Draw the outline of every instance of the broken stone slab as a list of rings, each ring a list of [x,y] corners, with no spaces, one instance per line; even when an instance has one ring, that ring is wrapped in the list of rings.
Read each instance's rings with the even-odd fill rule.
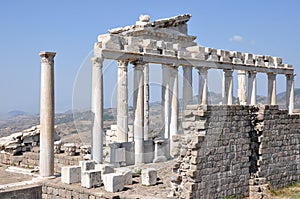
[[[81,171],[84,172],[91,170],[95,170],[95,162],[92,160],[88,160],[90,161],[79,161],[79,166],[81,167]]]
[[[65,144],[64,145],[65,150],[64,153],[68,156],[75,156],[76,152],[76,145],[73,143],[67,143]]]
[[[103,176],[103,180],[104,186],[106,191],[111,192],[115,192],[122,191],[124,188],[124,176],[120,174],[110,173],[112,174],[104,174]]]
[[[132,173],[131,169],[124,167],[120,167],[122,168],[116,168],[115,171],[116,174],[120,174],[124,176],[124,184],[127,185],[131,185],[132,183]]]
[[[60,154],[61,152],[62,141],[60,139],[59,141],[55,141],[54,144],[54,154]]]
[[[101,186],[102,183],[101,172],[96,170],[88,170],[90,171],[86,171],[81,174],[81,186],[84,187],[89,188]]]
[[[80,146],[80,154],[83,155],[90,154],[91,152],[91,146],[89,145],[82,145],[84,146]]]
[[[142,185],[151,186],[156,184],[157,182],[157,173],[156,169],[152,168],[147,168],[149,169],[143,169],[141,173],[141,179]]]
[[[61,172],[61,182],[68,184],[79,183],[81,180],[81,167],[79,166],[64,166],[66,167],[62,167]]]
[[[101,164],[95,164],[95,170],[96,170],[100,171],[102,176],[105,174],[114,173],[114,167],[113,165]]]

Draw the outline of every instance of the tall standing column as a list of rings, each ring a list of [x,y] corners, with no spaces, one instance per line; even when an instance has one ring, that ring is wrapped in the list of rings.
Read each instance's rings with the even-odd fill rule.
[[[149,64],[145,64],[144,67],[144,140],[148,140],[149,138]]]
[[[245,105],[247,104],[246,91],[246,71],[242,70],[238,70],[238,96],[239,104],[241,105]]]
[[[256,72],[254,71],[249,71],[248,74],[248,101],[247,99],[248,103],[248,104],[252,105],[256,105],[256,93],[257,95],[256,86]]]
[[[169,81],[170,75],[170,66],[166,65],[162,65],[162,106],[163,106],[162,110],[162,114],[163,122],[164,126],[162,130],[162,138],[166,138],[166,139],[170,138],[170,97],[170,79]]]
[[[98,163],[102,163],[103,161],[103,76],[102,71],[103,63],[103,59],[99,57],[96,57],[92,58],[92,110],[93,118],[92,123],[93,127],[92,128],[92,153],[91,155],[93,160]]]
[[[128,73],[127,75],[128,67],[128,61],[123,61],[119,60],[118,63],[118,83],[117,104],[117,130],[119,142],[128,142]]]
[[[134,67],[134,87],[136,103],[135,102],[134,119],[134,133],[135,153],[135,163],[136,165],[144,163],[143,145],[144,139],[144,130],[143,126],[144,120],[144,82],[143,73],[144,63],[140,61],[136,61],[133,63]]]
[[[229,69],[224,69],[223,73],[223,77],[222,94],[223,104],[226,105],[232,105],[233,101],[233,85],[232,78],[233,70]]]
[[[268,73],[268,104],[272,105],[276,105],[276,74],[272,73]]]
[[[200,67],[199,69],[198,67],[199,81],[199,89],[198,93],[199,97],[199,104],[206,105],[208,104],[208,98],[207,100],[208,90],[208,80],[207,78],[208,70],[209,69]]]
[[[184,66],[183,69],[183,109],[185,109],[186,105],[192,103],[193,98],[192,81],[192,66]]]
[[[171,103],[171,109],[170,128],[170,138],[172,141],[172,136],[178,134],[178,68],[177,66],[170,68],[170,85]]]
[[[40,167],[40,177],[50,177],[54,175],[54,58],[56,54],[55,52],[40,52],[39,54],[41,58],[41,83],[40,106],[40,163],[39,161]]]
[[[290,75],[286,75],[286,107],[288,110],[290,115],[291,113],[292,115],[294,108],[294,74]]]

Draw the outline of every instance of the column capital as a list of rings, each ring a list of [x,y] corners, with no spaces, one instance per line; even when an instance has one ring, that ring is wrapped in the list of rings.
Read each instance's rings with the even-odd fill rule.
[[[286,74],[286,76],[285,74],[286,78],[293,79],[295,79],[293,78],[297,75],[295,74]]]
[[[246,75],[246,71],[244,70],[239,70],[237,71],[238,75]]]
[[[56,52],[50,52],[42,51],[44,52],[40,52],[39,54],[41,58],[41,62],[44,63],[53,64],[54,62],[54,58],[56,54]]]
[[[119,60],[117,61],[118,65],[118,68],[127,68],[128,66],[129,61],[125,60]]]
[[[142,66],[146,64],[148,64],[142,60],[138,59],[136,60],[134,60],[130,62],[133,66],[134,64],[134,67]]]
[[[257,71],[247,71],[248,73],[248,75],[256,75],[257,73]]]
[[[207,75],[209,68],[203,67],[196,67],[199,73],[205,75]]]
[[[93,64],[94,65],[103,64],[101,63],[105,60],[103,58],[99,57],[95,57],[91,58],[91,60]]]
[[[223,69],[223,71],[226,77],[227,76],[232,76],[234,70],[232,69]]]

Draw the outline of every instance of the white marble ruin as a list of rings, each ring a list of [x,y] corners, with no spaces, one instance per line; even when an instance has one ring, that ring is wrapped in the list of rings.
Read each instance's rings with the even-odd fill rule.
[[[218,69],[223,71],[222,100],[224,104],[229,105],[233,104],[233,73],[235,69],[238,73],[238,100],[241,105],[256,105],[256,89],[257,85],[256,78],[256,73],[265,73],[268,79],[268,104],[276,105],[276,75],[286,75],[286,107],[291,115],[294,108],[294,68],[288,64],[283,64],[281,58],[269,56],[210,48],[198,45],[195,41],[196,37],[188,34],[187,22],[191,19],[190,13],[170,18],[157,20],[150,23],[150,16],[141,16],[139,21],[134,25],[109,30],[107,34],[99,35],[98,40],[94,45],[94,56],[92,60],[92,108],[93,117],[91,157],[96,164],[103,164],[103,139],[104,135],[103,122],[103,75],[102,68],[104,59],[116,60],[118,64],[117,132],[119,145],[122,149],[115,148],[115,158],[120,159],[115,163],[138,164],[167,159],[171,150],[173,136],[178,135],[178,116],[179,98],[182,97],[184,106],[190,103],[193,97],[192,82],[193,84],[192,73],[193,69],[197,69],[199,76],[199,88],[198,92],[200,104],[207,104],[208,92],[208,75],[209,69]],[[41,52],[41,80],[40,135],[40,176],[45,177],[53,176],[54,172],[54,78],[54,52]],[[162,64],[162,119],[164,123],[164,127],[158,140],[152,141],[149,135],[149,63]],[[130,62],[134,67],[134,108],[133,141],[128,139],[128,66]],[[178,96],[178,67],[183,67],[183,96]],[[86,171],[87,179],[97,173]],[[95,186],[88,179],[86,186]],[[149,150],[154,155],[148,155]],[[165,146],[169,149],[161,148]]]
[[[184,79],[183,84],[183,94],[182,98],[184,106],[191,102],[193,97],[192,82],[192,70],[197,68],[199,75],[199,104],[207,104],[208,84],[208,72],[210,68],[223,70],[223,83],[222,90],[223,104],[233,105],[233,73],[235,69],[238,73],[238,102],[242,105],[256,105],[256,73],[263,73],[268,75],[268,104],[276,104],[276,75],[285,75],[287,80],[286,87],[287,92],[286,99],[286,106],[290,113],[293,113],[294,103],[294,70],[291,65],[283,64],[281,58],[269,56],[210,48],[199,45],[195,42],[196,37],[188,34],[187,22],[191,19],[190,13],[150,22],[150,16],[142,15],[139,21],[134,25],[112,29],[106,34],[98,35],[98,41],[94,44],[92,109],[94,116],[92,155],[93,160],[100,163],[103,161],[103,92],[102,67],[104,59],[118,60],[118,74],[117,129],[119,142],[128,142],[128,77],[127,70],[129,62],[134,65],[134,125],[133,129],[134,153],[135,165],[145,162],[144,142],[149,139],[149,63],[162,64],[162,112],[164,128],[161,134],[161,139],[167,139],[172,148],[172,136],[178,134],[178,99],[182,96],[178,96],[178,67],[182,67]]]

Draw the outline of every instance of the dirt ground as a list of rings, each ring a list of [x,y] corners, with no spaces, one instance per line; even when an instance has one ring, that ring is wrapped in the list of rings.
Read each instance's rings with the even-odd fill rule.
[[[8,184],[31,180],[33,177],[33,176],[22,174],[16,173],[5,171],[8,166],[0,164],[0,185]]]

